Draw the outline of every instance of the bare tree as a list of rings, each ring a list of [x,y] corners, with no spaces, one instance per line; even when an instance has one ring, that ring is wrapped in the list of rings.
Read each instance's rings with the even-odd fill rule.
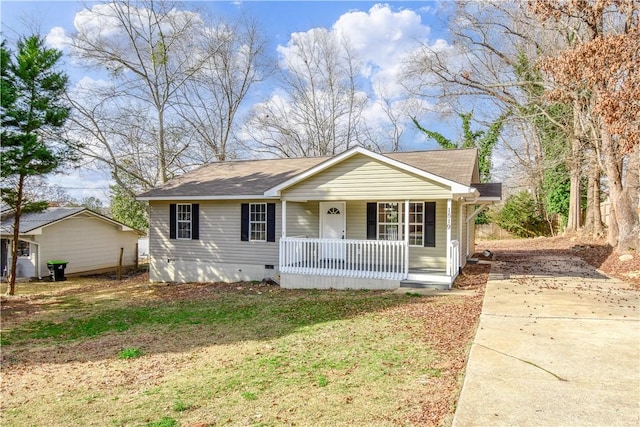
[[[559,3],[546,0],[531,1],[532,10],[546,22],[552,22],[572,30],[576,37],[569,48],[550,56],[543,64],[543,68],[552,76],[555,89],[553,96],[588,105],[590,112],[588,124],[594,133],[606,172],[613,212],[608,235],[610,244],[623,250],[640,248],[640,220],[637,209],[640,204],[640,183],[638,168],[640,161],[640,122],[638,118],[640,89],[640,4],[637,0]]]
[[[83,143],[83,152],[88,158],[107,166],[118,185],[132,195],[167,181],[171,177],[206,162],[227,158],[237,113],[251,86],[264,77],[263,66],[264,42],[260,39],[257,25],[249,20],[209,23],[201,14],[181,9],[177,3],[145,0],[140,2],[127,1],[98,4],[78,14],[77,23],[78,31],[73,40],[72,55],[81,63],[107,73],[109,80],[81,81],[69,98],[74,107],[70,134]]]
[[[294,33],[288,47],[282,49],[282,74],[280,91],[269,100],[256,106],[246,126],[246,132],[254,145],[260,151],[281,157],[332,155],[345,149],[356,143],[357,129],[361,122],[361,115],[368,97],[357,88],[356,80],[358,63],[347,39],[325,29],[318,28],[306,33]]]
[[[205,55],[194,42],[205,29],[201,20],[196,14],[177,11],[173,3],[148,0],[141,2],[115,2],[96,5],[90,11],[84,10],[86,19],[82,20],[75,37],[73,53],[77,59],[96,68],[109,71],[116,84],[109,91],[109,96],[127,97],[143,115],[148,129],[154,134],[157,154],[155,161],[159,182],[163,183],[170,177],[174,167],[170,160],[167,134],[166,115],[179,88],[201,68]]]
[[[568,229],[577,231],[581,226],[581,183],[583,171],[583,152],[590,141],[581,125],[582,106],[578,104],[568,111],[575,116],[573,121],[565,121],[566,114],[555,114],[556,108],[545,95],[549,82],[539,70],[538,60],[545,55],[552,55],[567,47],[571,37],[567,29],[557,25],[542,25],[538,17],[530,11],[524,3],[492,1],[483,2],[459,1],[456,15],[451,25],[454,36],[454,45],[424,45],[422,50],[407,63],[407,78],[414,93],[435,98],[450,105],[455,111],[464,112],[474,105],[474,112],[491,115],[484,122],[489,122],[499,116],[510,113],[505,123],[505,134],[516,136],[502,141],[514,169],[527,171],[526,182],[533,183],[531,187],[540,205],[545,203],[545,177],[548,171],[557,167],[558,161],[565,162],[571,176],[570,201]],[[569,144],[570,150],[548,150],[553,144]],[[558,135],[552,145],[548,139],[550,132]]]
[[[232,145],[238,111],[251,87],[271,75],[271,66],[265,55],[265,40],[261,37],[257,22],[243,18],[233,23],[221,22],[210,26],[211,30],[207,35],[205,50],[208,54],[200,69],[179,90],[176,108],[179,115],[188,126],[192,133],[194,142],[203,149],[190,151],[189,155],[195,156],[193,161],[197,163],[206,163],[212,161],[223,161],[236,156]]]

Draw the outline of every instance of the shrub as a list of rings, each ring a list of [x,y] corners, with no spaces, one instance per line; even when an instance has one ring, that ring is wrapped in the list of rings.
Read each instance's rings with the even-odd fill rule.
[[[134,348],[125,348],[118,353],[118,358],[124,360],[128,359],[137,358],[141,356],[143,354],[141,350]]]
[[[509,197],[506,201],[503,207],[497,214],[497,224],[504,229],[514,234],[519,237],[532,237],[544,235],[546,229],[544,220],[538,211],[536,202],[530,194],[526,191],[522,191]]]

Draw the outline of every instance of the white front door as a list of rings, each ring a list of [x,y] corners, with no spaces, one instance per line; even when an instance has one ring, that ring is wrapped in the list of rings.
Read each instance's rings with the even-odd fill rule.
[[[341,240],[346,238],[346,202],[320,202],[320,238],[329,239]],[[323,250],[322,257],[333,259],[344,259],[344,246],[338,243],[337,244],[323,245]]]

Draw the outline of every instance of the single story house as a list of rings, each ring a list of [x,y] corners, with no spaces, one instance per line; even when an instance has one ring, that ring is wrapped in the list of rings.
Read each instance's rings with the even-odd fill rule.
[[[479,184],[477,149],[420,151],[378,154],[361,147],[356,147],[332,157],[298,158],[218,162],[201,167],[140,195],[137,199],[149,201],[150,228],[149,232],[150,280],[164,282],[247,281],[274,278],[284,288],[393,289],[408,281],[451,285],[474,248],[474,217],[484,207],[501,199],[501,184]]]
[[[22,214],[20,222],[19,246],[16,277],[41,277],[49,275],[47,260],[61,260],[68,261],[64,274],[95,272],[118,267],[120,260],[120,253],[122,247],[123,266],[134,266],[137,260],[137,242],[140,232],[110,218],[82,207],[51,207],[42,212]],[[13,226],[14,218],[12,214],[3,216],[1,223],[2,269],[3,276],[7,274],[11,264],[11,243],[13,239]]]

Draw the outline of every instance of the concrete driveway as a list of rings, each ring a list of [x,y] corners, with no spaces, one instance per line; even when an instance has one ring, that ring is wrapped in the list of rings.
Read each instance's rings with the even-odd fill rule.
[[[471,351],[462,391],[452,426],[640,426],[640,293],[626,283],[604,276],[579,258],[540,252],[504,253],[503,260],[494,262],[486,291],[478,330]]]

